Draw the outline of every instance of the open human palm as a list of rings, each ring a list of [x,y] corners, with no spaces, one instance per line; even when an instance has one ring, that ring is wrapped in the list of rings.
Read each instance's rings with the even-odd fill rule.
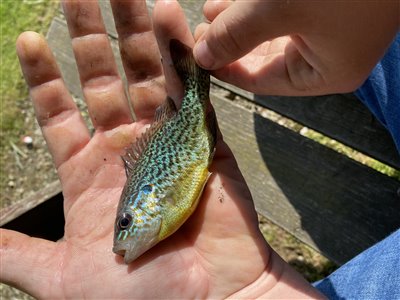
[[[64,1],[63,5],[70,33],[85,98],[95,131],[92,137],[61,78],[55,61],[43,37],[31,32],[24,33],[18,39],[17,50],[25,77],[29,86],[36,114],[56,166],[63,187],[65,223],[65,234],[63,239],[57,242],[43,240],[6,230],[1,230],[1,281],[11,284],[39,298],[222,298],[248,290],[243,295],[255,297],[279,285],[276,280],[284,273],[296,274],[287,268],[265,242],[258,229],[257,218],[250,194],[229,148],[219,138],[211,170],[212,174],[195,213],[177,232],[151,249],[129,265],[125,265],[122,258],[112,252],[113,231],[116,209],[126,177],[120,154],[145,130],[151,121],[156,107],[163,102],[168,92],[175,100],[182,92],[170,63],[168,50],[169,40],[174,38],[193,46],[194,41],[179,5],[175,2],[159,2],[154,9],[152,24],[144,2],[112,1],[112,5],[129,92],[136,117],[135,122],[131,121],[128,103],[97,4],[93,2]],[[311,288],[300,280],[303,291]],[[255,291],[260,281],[265,288]],[[271,257],[276,262],[271,268]],[[160,53],[163,58],[163,67],[160,61]]]

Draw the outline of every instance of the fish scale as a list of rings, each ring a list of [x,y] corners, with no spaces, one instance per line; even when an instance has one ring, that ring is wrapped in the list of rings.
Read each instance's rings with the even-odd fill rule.
[[[150,127],[127,151],[123,158],[125,164],[127,179],[117,210],[113,251],[118,254],[123,255],[125,263],[130,263],[156,244],[174,233],[187,219],[194,211],[210,174],[208,170],[214,152],[216,136],[216,124],[214,111],[208,109],[209,105],[209,91],[210,81],[208,72],[197,66],[192,56],[192,49],[173,39],[170,44],[170,51],[174,66],[184,86],[184,96],[182,100],[181,108],[177,111],[173,102],[170,98],[156,111],[155,121]]]

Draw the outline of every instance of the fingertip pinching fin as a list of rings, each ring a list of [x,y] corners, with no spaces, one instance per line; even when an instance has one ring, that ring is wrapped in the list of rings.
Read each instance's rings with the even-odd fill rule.
[[[170,39],[170,54],[175,68],[182,81],[184,81],[188,78],[197,78],[202,75],[202,73],[208,74],[209,73],[202,69],[197,65],[192,53],[192,49],[178,40],[176,39]]]

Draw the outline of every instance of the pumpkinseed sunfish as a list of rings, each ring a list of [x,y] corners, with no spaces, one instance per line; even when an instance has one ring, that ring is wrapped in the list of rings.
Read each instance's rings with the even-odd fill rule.
[[[148,130],[138,138],[122,158],[125,164],[127,179],[119,202],[115,224],[113,252],[123,256],[126,264],[130,263],[152,247],[175,232],[188,218],[195,210],[210,174],[208,168],[211,163],[215,147],[216,137],[216,121],[214,112],[210,107],[209,99],[210,77],[208,72],[197,66],[192,55],[192,50],[177,40],[170,40],[170,52],[175,69],[183,84],[184,92],[181,108],[177,110],[172,99],[168,98],[156,111],[154,121]]]

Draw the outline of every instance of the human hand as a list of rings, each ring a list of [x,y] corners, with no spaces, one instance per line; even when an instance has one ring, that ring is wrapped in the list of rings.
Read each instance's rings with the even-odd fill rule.
[[[286,264],[268,247],[258,229],[257,217],[250,194],[231,152],[221,139],[217,141],[217,149],[211,169],[212,174],[195,213],[175,234],[157,245],[128,266],[123,263],[123,258],[112,253],[113,229],[117,205],[125,179],[124,167],[120,156],[124,150],[151,122],[155,109],[166,97],[166,84],[171,94],[179,95],[169,61],[169,40],[175,38],[192,47],[194,41],[179,5],[172,1],[159,2],[154,9],[154,31],[144,2],[111,1],[119,36],[121,52],[128,83],[128,88],[136,116],[135,123],[131,120],[128,104],[96,2],[88,1],[64,1],[63,5],[70,33],[85,98],[95,131],[92,138],[63,82],[55,61],[43,37],[31,32],[22,34],[17,41],[17,50],[25,77],[29,87],[37,118],[55,163],[62,184],[64,197],[65,233],[63,240],[55,242],[34,238],[10,230],[1,230],[1,281],[15,286],[38,298],[208,298],[273,296],[318,296],[317,292]],[[165,85],[159,53],[163,55],[164,71],[168,80]]]
[[[199,64],[208,69],[214,70],[213,75],[222,80],[258,94],[289,95],[315,95],[354,91],[367,77],[372,69],[381,57],[400,27],[400,14],[398,1],[371,1],[365,2],[353,1],[347,2],[329,1],[325,2],[305,1],[268,1],[264,0],[246,1],[219,1],[208,0],[204,6],[204,15],[211,24],[202,24],[196,29],[194,55]]]

